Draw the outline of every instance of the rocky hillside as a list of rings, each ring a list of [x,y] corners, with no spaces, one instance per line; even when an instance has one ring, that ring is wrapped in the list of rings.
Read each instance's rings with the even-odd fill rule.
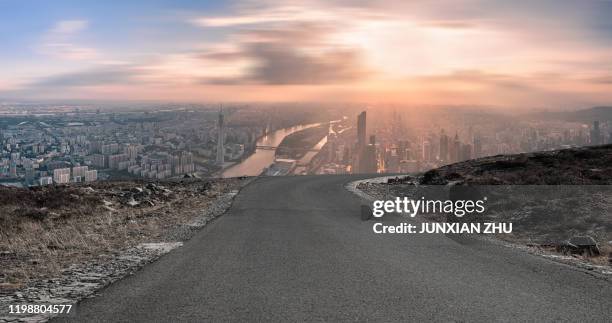
[[[25,189],[0,186],[0,293],[21,288],[32,282],[58,277],[70,267],[92,261],[104,264],[127,249],[137,247],[145,243],[157,243],[180,242],[190,237],[191,233],[213,217],[223,212],[228,205],[228,196],[232,198],[249,180],[236,178],[210,180],[188,179],[177,181],[151,182],[137,181],[103,182],[79,185],[57,185]]]
[[[433,193],[442,194],[451,199],[479,199],[487,196],[486,212],[477,216],[458,218],[444,214],[428,214],[422,216],[429,221],[449,221],[513,223],[512,234],[497,234],[500,239],[528,246],[536,246],[565,252],[569,249],[580,252],[584,250],[574,248],[572,240],[579,239],[596,242],[598,250],[588,260],[598,264],[612,264],[612,145],[604,145],[543,152],[493,156],[452,164],[415,176],[406,176],[389,179],[385,182],[362,182],[356,188],[377,199],[391,199],[398,197],[418,198]]]
[[[448,165],[425,173],[420,180],[421,184],[429,185],[442,184],[458,181],[468,184],[489,185],[607,185],[612,184],[612,145],[604,145],[560,150],[555,151],[493,156]]]

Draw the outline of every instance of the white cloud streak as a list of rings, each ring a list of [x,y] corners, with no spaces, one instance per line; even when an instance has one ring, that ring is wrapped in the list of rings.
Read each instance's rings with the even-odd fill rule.
[[[99,58],[99,53],[93,48],[81,45],[76,42],[76,38],[84,31],[88,28],[89,24],[87,20],[66,20],[57,22],[44,36],[40,48],[40,52],[46,55],[65,60],[91,60]]]

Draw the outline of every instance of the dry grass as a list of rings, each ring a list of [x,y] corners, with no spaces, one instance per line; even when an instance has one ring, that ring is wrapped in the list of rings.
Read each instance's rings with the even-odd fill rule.
[[[522,244],[545,244],[566,239],[576,235],[588,235],[597,240],[602,251],[602,256],[588,258],[589,261],[599,264],[609,264],[608,256],[612,251],[608,241],[612,240],[612,219],[610,215],[610,206],[611,190],[607,189],[612,183],[612,145],[573,148],[555,151],[493,156],[452,164],[426,172],[420,180],[421,185],[442,185],[454,182],[472,186],[503,185],[512,188],[517,185],[529,185],[549,191],[556,186],[570,191],[574,195],[563,199],[552,193],[537,199],[535,193],[522,200],[521,194],[507,193],[501,201],[506,212],[500,212],[494,220],[499,222],[510,221],[516,225],[514,235],[500,235],[500,238]],[[516,217],[517,211],[525,211],[523,216]],[[553,185],[545,189],[543,185]]]
[[[99,183],[90,188],[83,186],[58,186],[32,190],[0,187],[0,281],[0,289],[14,289],[35,279],[44,279],[53,277],[71,264],[114,253],[143,242],[156,242],[163,238],[164,232],[178,224],[185,223],[197,216],[214,200],[216,195],[240,188],[240,180],[222,180],[214,182],[196,181],[180,183],[170,182],[161,184],[172,190],[170,194],[158,194],[153,196],[154,206],[144,203],[135,207],[129,206],[121,195],[137,187],[143,187],[144,183],[123,182],[113,183]]]
[[[612,184],[612,145],[575,148],[546,152],[528,153],[513,155],[502,155],[482,158],[449,165],[426,172],[421,180],[422,184],[445,184],[451,181],[462,181],[469,184],[480,185],[607,185]]]
[[[600,256],[590,258],[589,261],[595,264],[603,266],[606,265],[612,265],[611,260],[612,262],[612,246],[608,244],[603,244],[599,246],[599,247],[601,254]]]

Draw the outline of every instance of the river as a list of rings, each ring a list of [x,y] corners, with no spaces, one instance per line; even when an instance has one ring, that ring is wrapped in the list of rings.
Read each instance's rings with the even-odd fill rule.
[[[247,176],[257,176],[261,174],[265,168],[269,167],[275,161],[275,150],[261,149],[256,149],[256,151],[247,158],[238,164],[234,165],[223,171],[222,177],[226,178],[230,177]],[[268,146],[277,147],[286,136],[294,132],[320,125],[320,123],[315,123],[313,124],[303,125],[277,130],[258,139],[256,146]]]

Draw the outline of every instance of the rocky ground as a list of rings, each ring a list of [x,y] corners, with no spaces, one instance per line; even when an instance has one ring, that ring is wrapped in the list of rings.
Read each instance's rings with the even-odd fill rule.
[[[96,290],[134,271],[180,245],[208,222],[220,215],[230,206],[234,196],[250,180],[243,178],[206,180],[193,179],[159,182],[100,182],[90,185],[51,186],[32,189],[0,188],[0,322],[13,320],[44,321],[48,316],[7,316],[8,304],[73,304],[80,299],[93,296]]]
[[[424,185],[436,185],[454,182],[477,185],[608,185],[612,184],[612,145],[595,146],[575,148],[545,152],[528,153],[512,155],[501,155],[481,158],[453,164],[426,172],[419,181]]]
[[[403,176],[374,181],[363,181],[355,185],[357,189],[374,199],[392,199],[398,196],[414,197],[430,187],[446,187],[446,194],[456,189],[462,190],[468,187],[472,192],[488,197],[487,211],[476,219],[463,218],[459,221],[512,222],[514,227],[512,234],[498,234],[496,238],[517,245],[555,253],[560,257],[574,258],[605,266],[612,264],[612,184],[612,145],[577,148],[556,151],[487,157],[445,166],[417,176]],[[443,214],[428,214],[421,217],[430,221],[458,221]],[[587,240],[597,245],[597,250],[586,249],[576,245]]]

